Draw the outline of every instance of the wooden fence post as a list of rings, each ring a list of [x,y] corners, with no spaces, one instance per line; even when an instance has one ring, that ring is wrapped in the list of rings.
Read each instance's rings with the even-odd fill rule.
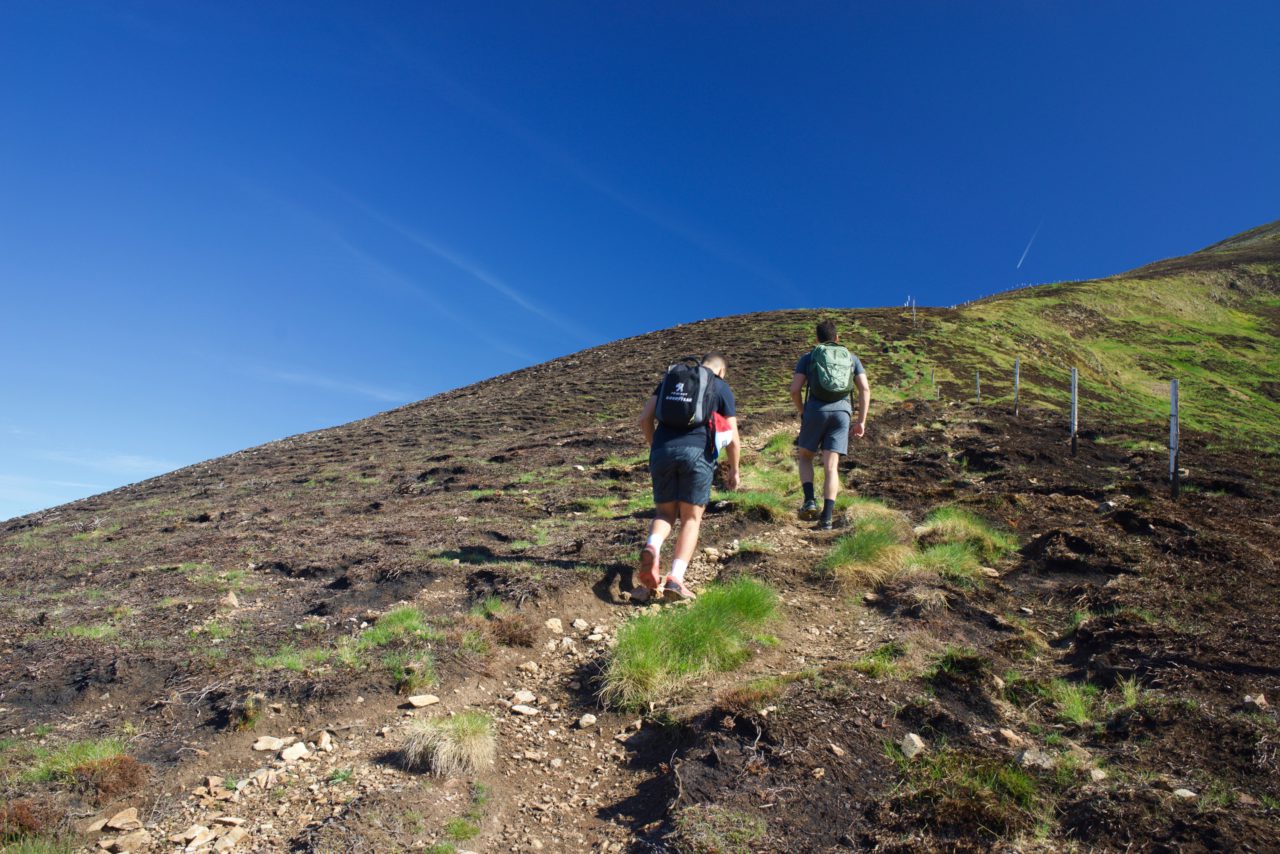
[[[1014,390],[1013,413],[1016,418],[1019,414],[1019,401],[1020,379],[1020,357],[1015,357],[1015,364]]]
[[[1071,448],[1071,455],[1074,457],[1077,453],[1078,402],[1078,371],[1074,366],[1071,370],[1071,408],[1070,412]]]
[[[1169,472],[1172,498],[1177,499],[1180,493],[1180,479],[1179,462],[1180,442],[1179,419],[1179,383],[1178,379],[1172,379],[1170,390],[1171,409],[1170,422],[1169,453]]]

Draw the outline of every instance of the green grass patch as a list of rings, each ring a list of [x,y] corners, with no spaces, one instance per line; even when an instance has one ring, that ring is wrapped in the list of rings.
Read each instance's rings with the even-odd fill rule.
[[[289,645],[270,655],[258,655],[254,657],[254,663],[257,668],[268,670],[287,670],[295,672],[303,672],[311,668],[321,666],[328,662],[334,655],[333,650],[321,648],[298,649]]]
[[[480,827],[464,818],[456,818],[449,821],[445,824],[444,831],[445,835],[450,839],[454,841],[467,841],[479,835],[480,831]]]
[[[1095,704],[1098,692],[1096,687],[1087,683],[1075,683],[1060,679],[1055,679],[1044,688],[1044,695],[1054,703],[1057,714],[1061,720],[1078,725],[1089,723],[1094,715]]]
[[[992,562],[1017,549],[1018,545],[1016,538],[1009,534],[996,529],[980,517],[968,511],[955,507],[942,507],[929,514],[919,538],[924,542],[961,544],[971,549],[978,559],[985,562]]]
[[[887,750],[906,779],[907,798],[931,804],[935,809],[944,809],[954,817],[965,816],[968,821],[994,835],[1003,836],[1031,825],[1046,809],[1047,796],[1036,779],[1011,762],[989,759],[946,747],[923,754],[914,760],[906,760],[897,747],[891,744]]]
[[[473,773],[492,766],[496,752],[491,719],[486,715],[473,711],[465,711],[453,716],[418,720],[413,723],[402,749],[402,755],[407,766],[411,768],[426,768],[439,777]]]
[[[884,582],[902,568],[911,554],[911,549],[902,542],[900,528],[893,519],[887,516],[869,516],[860,523],[855,533],[839,537],[820,565],[820,573],[844,581],[877,584]]]
[[[750,654],[751,637],[755,631],[774,617],[777,609],[777,596],[772,590],[754,579],[743,577],[728,583],[710,585],[692,604],[632,618],[619,630],[617,644],[606,668],[603,696],[611,703],[625,709],[644,709],[672,694],[685,679],[709,671],[728,671],[741,664]]]
[[[76,741],[54,748],[36,747],[33,755],[34,763],[23,775],[24,779],[35,782],[72,782],[74,769],[86,764],[106,760],[125,755],[126,751],[125,745],[119,738]]]
[[[498,596],[490,596],[477,602],[471,607],[470,612],[472,615],[483,619],[489,619],[504,614],[508,608]]]
[[[959,586],[968,587],[976,586],[981,578],[981,564],[973,550],[965,543],[939,543],[924,548],[910,555],[905,561],[904,568],[911,572],[931,572]]]
[[[674,849],[681,854],[753,854],[766,836],[768,827],[765,819],[758,815],[710,803],[690,805],[681,809],[675,815]]]
[[[366,630],[357,640],[357,646],[361,649],[381,648],[396,643],[431,643],[443,640],[443,634],[431,626],[424,614],[417,607],[405,606],[388,612],[378,619],[374,626]]]
[[[900,660],[905,657],[907,651],[905,645],[897,640],[881,646],[871,653],[856,660],[852,663],[851,668],[856,671],[875,678],[892,678],[902,675]]]

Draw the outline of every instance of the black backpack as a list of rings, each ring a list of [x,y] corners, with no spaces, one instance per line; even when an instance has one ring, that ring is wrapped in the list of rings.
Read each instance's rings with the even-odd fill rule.
[[[711,416],[715,374],[695,358],[687,356],[669,367],[659,387],[655,415],[660,423],[673,429],[687,430],[707,423]]]

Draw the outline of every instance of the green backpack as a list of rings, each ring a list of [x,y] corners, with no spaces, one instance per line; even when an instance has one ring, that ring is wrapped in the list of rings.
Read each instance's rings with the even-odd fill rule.
[[[853,357],[849,350],[842,345],[831,343],[817,345],[811,352],[808,373],[808,385],[810,395],[823,402],[833,402],[848,397],[854,389],[853,364]]]

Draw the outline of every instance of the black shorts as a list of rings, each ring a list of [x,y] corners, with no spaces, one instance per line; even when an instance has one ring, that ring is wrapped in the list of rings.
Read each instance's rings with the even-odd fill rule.
[[[709,503],[715,465],[702,446],[671,446],[656,444],[651,450],[649,466],[652,480],[654,504],[660,504],[678,501],[705,507]]]

